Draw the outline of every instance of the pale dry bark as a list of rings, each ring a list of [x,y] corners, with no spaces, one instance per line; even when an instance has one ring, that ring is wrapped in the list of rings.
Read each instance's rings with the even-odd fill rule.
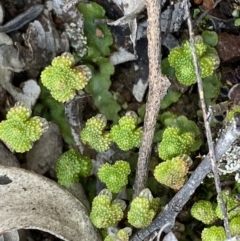
[[[149,159],[151,154],[152,144],[153,137],[156,124],[156,118],[158,114],[161,102],[166,94],[167,90],[170,85],[168,78],[161,73],[161,35],[160,22],[161,4],[161,0],[146,0],[146,4],[148,15],[148,29],[147,33],[148,43],[149,70],[149,86],[148,99],[146,105],[146,111],[144,121],[144,126],[142,139],[140,148],[135,180],[134,187],[134,196],[137,196],[141,190],[145,188],[148,175],[148,169]]]

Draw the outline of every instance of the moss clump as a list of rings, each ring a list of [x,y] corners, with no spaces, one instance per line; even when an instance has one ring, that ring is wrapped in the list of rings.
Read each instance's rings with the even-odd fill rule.
[[[91,72],[89,68],[85,65],[76,67],[73,67],[75,61],[73,57],[70,53],[65,53],[60,56],[54,58],[51,65],[47,67],[42,71],[41,76],[41,80],[44,86],[49,89],[51,94],[53,98],[60,102],[64,102],[68,101],[73,98],[77,91],[83,89],[86,85],[91,77]]]
[[[167,186],[173,189],[179,190],[184,184],[189,168],[189,164],[186,160],[185,155],[183,155],[174,158],[170,160],[165,161],[161,163],[157,166],[156,167],[154,171],[154,176],[158,182]]]
[[[137,115],[133,112],[127,112],[125,116],[121,118],[120,117],[119,123],[111,128],[110,135],[111,140],[116,143],[121,150],[126,151],[127,151],[135,147],[139,147],[142,135],[142,129],[141,127],[137,128]]]
[[[204,223],[205,224],[210,224],[214,223],[217,219],[217,217],[215,212],[213,209],[212,205],[210,201],[202,200],[200,200],[193,205],[191,209],[191,215],[196,219]]]
[[[177,47],[171,50],[169,56],[168,55],[168,60],[170,64],[175,70],[175,74],[179,82],[183,84],[188,86],[193,84],[197,81],[194,67],[192,54],[189,42],[187,41],[181,47]],[[217,54],[209,53],[208,52],[208,45],[204,44],[202,39],[199,35],[196,42],[195,40],[195,45],[196,51],[200,66],[202,79],[203,78],[212,75],[214,70],[218,64],[219,59],[218,58]]]
[[[189,132],[181,133],[179,128],[175,127],[169,127],[164,130],[162,141],[159,145],[158,150],[159,157],[164,160],[170,160],[173,158],[182,154],[189,154],[192,146],[193,146],[194,142],[194,136],[192,132]]]
[[[102,166],[101,167],[98,171],[98,176],[101,181],[105,183],[107,187],[111,192],[116,193],[120,192],[123,187],[127,185],[128,181],[128,176],[130,173],[131,172],[129,163],[121,160],[119,161],[115,161],[117,162],[113,165],[111,165],[107,163]]]
[[[213,227],[208,228],[204,228],[201,235],[202,241],[224,241],[226,238],[225,232],[223,227],[211,226]]]
[[[88,120],[87,120],[85,128],[82,130],[80,135],[82,140],[84,144],[88,144],[89,146],[97,151],[101,152],[105,151],[110,147],[111,141],[109,135],[104,129],[107,123],[106,118],[102,115],[98,115],[94,117],[93,117]]]
[[[80,177],[81,176],[86,177],[90,175],[92,168],[92,163],[90,159],[88,157],[79,155],[78,152],[73,149],[70,150],[64,153],[58,158],[55,168],[58,181],[61,185],[68,187],[72,184],[79,181]]]
[[[153,198],[151,193],[149,189],[144,189],[139,195],[139,196],[133,199],[130,206],[130,209],[128,213],[128,222],[133,226],[136,228],[143,228],[148,226],[152,221],[154,217],[159,209],[160,205],[160,199],[158,198]]]
[[[232,236],[239,235],[240,235],[240,227],[239,229],[240,225],[240,216],[238,216],[234,218],[230,221],[230,225],[229,225],[231,233]]]
[[[116,233],[109,235],[108,234],[104,240],[105,241],[129,241],[129,236],[131,236],[132,230],[132,229],[127,227],[122,229],[121,229],[116,232]]]
[[[105,189],[100,192],[98,196],[95,197],[92,203],[92,207],[90,215],[90,218],[94,225],[98,228],[106,228],[112,226],[122,219],[123,217],[123,210],[127,207],[122,204],[124,203],[117,200],[116,200],[112,202],[112,194],[106,189]]]
[[[21,153],[28,151],[32,148],[34,142],[40,139],[40,137],[47,128],[47,123],[45,119],[38,117],[31,117],[31,110],[23,106],[18,102],[14,107],[10,109],[6,116],[6,120],[0,123],[0,139],[12,150]]]

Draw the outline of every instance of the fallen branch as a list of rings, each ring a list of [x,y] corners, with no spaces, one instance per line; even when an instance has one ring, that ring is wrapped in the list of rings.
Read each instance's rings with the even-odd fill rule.
[[[161,4],[161,0],[146,0],[146,4],[148,15],[148,30],[147,34],[148,42],[149,72],[149,86],[148,99],[146,105],[146,111],[144,121],[144,126],[142,140],[140,148],[135,180],[133,189],[135,198],[139,194],[141,190],[145,188],[148,175],[148,170],[149,158],[151,154],[153,136],[154,134],[156,123],[156,118],[158,114],[161,102],[166,94],[167,90],[170,85],[168,78],[161,74],[161,35],[160,22]]]
[[[166,223],[170,223],[170,225],[164,229],[164,232],[169,232],[174,226],[175,220],[178,214],[182,209],[196,189],[201,183],[206,176],[212,169],[211,164],[210,157],[208,154],[193,173],[187,182],[182,188],[165,207],[162,211],[151,224],[151,225],[146,228],[139,231],[131,238],[131,241],[140,241],[145,239],[155,231],[161,229]],[[240,135],[240,115],[236,115],[233,120],[230,124],[223,132],[216,145],[215,150],[215,156],[218,161],[224,153],[230,148],[232,144]]]

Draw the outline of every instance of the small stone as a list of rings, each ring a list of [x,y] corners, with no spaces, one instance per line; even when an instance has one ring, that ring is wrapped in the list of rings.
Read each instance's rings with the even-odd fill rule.
[[[223,62],[230,62],[239,61],[240,59],[240,36],[237,36],[230,34],[223,32],[225,33],[220,33],[218,36],[218,43],[216,47],[217,50],[220,58]]]

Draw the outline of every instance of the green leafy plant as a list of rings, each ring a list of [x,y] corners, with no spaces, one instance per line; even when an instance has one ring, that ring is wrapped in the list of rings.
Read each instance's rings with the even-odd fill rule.
[[[109,147],[111,143],[110,137],[108,131],[107,133],[104,129],[106,126],[107,121],[104,115],[99,114],[87,120],[85,128],[82,130],[80,135],[82,140],[84,144],[87,144],[94,149],[100,152],[106,151]]]
[[[201,235],[202,241],[223,241],[227,238],[226,237],[225,231],[223,227],[211,226],[213,227],[208,228],[204,228],[204,230],[203,230]]]
[[[223,219],[223,217],[220,205],[219,199],[217,197],[217,206],[214,210],[212,203],[206,200],[200,200],[194,203],[191,209],[191,214],[193,217],[207,225],[212,224],[219,219]],[[223,200],[226,206],[227,210],[228,218],[230,221],[229,225],[231,233],[234,236],[240,234],[239,228],[240,222],[240,212],[239,203],[231,192],[227,189],[222,191]],[[221,226],[215,227],[217,226],[212,226],[203,229],[202,234],[202,241],[217,240],[226,240],[225,233],[225,229]]]
[[[113,43],[113,39],[109,30],[106,24],[102,23],[95,23],[95,19],[105,19],[105,11],[101,6],[96,3],[84,3],[78,5],[78,10],[83,14],[84,20],[84,31],[87,38],[88,50],[88,54],[79,60],[86,62],[92,71],[92,77],[85,89],[92,95],[95,104],[99,111],[106,116],[108,120],[112,120],[116,123],[119,118],[118,113],[121,108],[112,95],[109,91],[111,84],[110,76],[114,73],[114,66],[107,58],[110,54],[110,47]],[[97,32],[101,32],[101,36],[98,35]]]
[[[168,57],[169,64],[175,69],[175,74],[179,82],[183,84],[188,86],[196,83],[196,77],[190,45],[187,40],[182,46],[172,49]],[[207,46],[203,41],[201,36],[197,36],[195,40],[195,45],[198,58],[201,70],[201,74],[202,78],[212,75],[214,70],[218,67],[219,61],[217,54],[214,49]]]
[[[65,53],[60,56],[54,58],[51,66],[47,67],[42,71],[41,76],[41,80],[44,86],[50,90],[50,92],[54,99],[58,100],[60,102],[64,102],[68,101],[73,98],[77,91],[83,89],[86,85],[91,77],[91,72],[89,68],[85,65],[74,67],[75,62],[73,56],[69,53]]]
[[[178,190],[183,186],[186,179],[186,176],[190,167],[192,163],[191,158],[189,162],[189,157],[185,155],[182,155],[177,157],[170,159],[172,160],[167,160],[161,163],[155,167],[154,172],[154,176],[158,182],[167,186],[173,189]]]
[[[234,24],[237,28],[238,27],[240,26],[240,18],[236,18],[234,22]]]
[[[132,230],[132,229],[127,227],[125,228],[119,230],[118,229],[116,233],[109,235],[106,236],[104,240],[105,241],[129,241],[129,236],[131,236]]]
[[[192,146],[193,146],[194,142],[194,133],[190,132],[181,133],[180,129],[176,127],[169,127],[164,130],[162,141],[159,145],[158,150],[159,157],[164,160],[169,160],[182,154],[189,154]]]
[[[31,117],[31,110],[25,107],[18,102],[15,106],[10,109],[7,114],[6,119],[0,123],[0,139],[12,150],[21,153],[28,151],[32,148],[34,142],[40,139],[41,136],[48,126],[47,122],[45,119],[38,117]]]
[[[110,135],[111,140],[116,143],[121,150],[126,151],[127,151],[135,147],[139,147],[142,135],[142,129],[141,127],[137,127],[137,119],[138,119],[137,115],[133,112],[127,112],[125,116],[121,118],[120,119],[118,123],[111,128]]]
[[[116,193],[120,192],[123,187],[127,185],[128,181],[128,175],[129,175],[131,171],[129,163],[125,162],[126,161],[119,160],[113,165],[111,165],[107,163],[101,166],[98,171],[98,176],[101,181],[105,183],[108,189],[109,190],[114,193]]]
[[[183,93],[174,91],[170,88],[169,88],[166,95],[165,96],[161,104],[161,110],[168,108],[169,106],[177,102],[182,95],[182,94]]]
[[[203,86],[204,94],[206,102],[208,105],[212,105],[215,104],[216,101],[219,96],[221,87],[222,87],[221,78],[220,74],[213,74],[213,75],[203,78]]]
[[[191,120],[190,120],[185,116],[177,116],[174,114],[170,112],[164,112],[163,114],[159,115],[158,119],[163,125],[165,129],[168,127],[177,127],[180,131],[182,133],[191,132],[194,138],[194,142],[190,148],[191,153],[192,152],[198,150],[202,144],[202,141],[199,129],[195,122]],[[161,132],[163,131],[161,130],[160,130]]]
[[[218,36],[216,32],[207,30],[204,30],[201,35],[203,39],[203,42],[209,46],[214,47],[217,45],[218,41]]]
[[[72,183],[78,182],[81,176],[86,177],[90,175],[92,168],[92,164],[91,159],[85,156],[80,156],[76,150],[72,149],[70,149],[70,150],[62,154],[58,159],[55,168],[56,174],[59,184],[60,184],[67,187],[71,186]]]
[[[112,195],[110,191],[106,189],[103,189],[94,199],[92,203],[92,207],[90,215],[90,218],[94,225],[98,228],[106,228],[112,226],[122,219],[123,217],[123,210],[125,210],[126,206],[125,202],[121,200],[116,200],[112,201]]]
[[[198,200],[200,201],[195,202],[191,209],[191,215],[196,219],[204,223],[205,224],[211,224],[215,222],[217,220],[217,216],[215,210],[214,210],[211,202],[210,201],[202,200]]]
[[[149,189],[145,189],[140,192],[139,196],[133,199],[130,205],[130,209],[127,216],[128,218],[128,222],[133,226],[137,228],[143,228],[148,226],[152,221],[154,217],[159,209],[160,205],[160,199],[158,198],[153,198],[153,197]]]
[[[230,226],[229,224],[231,233],[232,236],[239,235],[240,235],[240,228],[239,230],[240,224],[240,216],[238,216],[234,218],[230,221]]]

